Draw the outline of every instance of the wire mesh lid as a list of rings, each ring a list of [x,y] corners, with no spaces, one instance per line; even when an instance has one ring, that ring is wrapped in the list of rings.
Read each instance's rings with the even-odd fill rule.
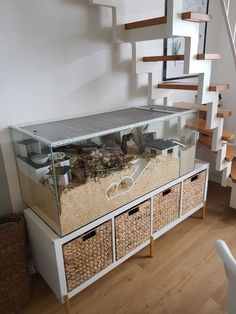
[[[192,110],[179,109],[168,107],[156,106],[155,110],[144,106],[144,107],[124,109],[110,112],[87,116],[43,123],[22,126],[14,128],[32,137],[47,143],[54,147],[59,146],[77,141],[84,140],[92,137],[99,136],[120,131],[132,127],[136,127],[160,120],[165,120],[173,116],[182,114],[185,112],[189,112]]]

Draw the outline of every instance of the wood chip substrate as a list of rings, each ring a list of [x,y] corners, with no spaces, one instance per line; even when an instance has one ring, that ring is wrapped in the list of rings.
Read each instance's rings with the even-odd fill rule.
[[[128,186],[127,190],[114,197],[108,198],[106,196],[107,188],[113,184],[118,184],[122,181],[124,177],[131,176],[135,170],[135,166],[125,170],[117,171],[104,178],[100,178],[97,182],[93,181],[88,182],[71,190],[64,190],[61,195],[61,214],[60,218],[62,235],[67,234],[114,210],[169,182],[179,177],[179,171],[180,165],[179,158],[177,158],[173,155],[161,156],[159,155],[154,158],[151,158],[149,163],[142,174],[132,187]]]

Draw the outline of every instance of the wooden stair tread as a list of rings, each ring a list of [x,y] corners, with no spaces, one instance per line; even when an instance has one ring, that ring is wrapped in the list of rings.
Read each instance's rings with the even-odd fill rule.
[[[199,13],[195,12],[185,12],[183,13],[182,14],[182,19],[187,21],[201,23],[211,22],[212,20],[212,16],[208,14]]]
[[[173,61],[184,60],[184,55],[166,55],[164,56],[151,56],[143,57],[143,62],[152,62],[169,61]]]
[[[173,106],[178,108],[187,109],[193,109],[197,110],[201,112],[207,112],[207,107],[208,106],[199,104],[183,102],[177,102],[179,103],[174,103]],[[217,117],[220,118],[226,118],[232,115],[232,111],[224,109],[225,108],[218,108]]]
[[[154,26],[164,24],[168,23],[167,22],[167,18],[166,16],[162,16],[162,17],[155,18],[144,20],[128,23],[125,24],[125,29],[128,30],[141,28],[146,27]]]
[[[184,55],[166,55],[164,56],[151,56],[143,57],[143,62],[152,62],[169,61],[173,61],[184,60]]]
[[[184,55],[165,55],[163,56],[149,56],[143,57],[143,62],[153,62],[170,61],[175,61],[184,60]],[[221,55],[219,54],[198,54],[196,58],[198,60],[216,60],[221,58]]]
[[[194,91],[198,90],[198,86],[199,85],[185,82],[184,83],[170,82],[162,82],[157,85],[158,88],[165,89],[184,90],[189,90]],[[209,91],[220,92],[228,90],[230,86],[228,85],[230,84],[211,84],[208,89]]]
[[[235,157],[236,159],[236,150],[234,146],[230,145],[228,145],[227,148],[225,160],[228,161],[232,161]]]
[[[221,54],[198,54],[197,56],[197,60],[217,60],[221,59]]]
[[[158,88],[164,89],[168,89],[185,90],[191,90],[193,91],[198,90],[198,86],[197,84],[187,83],[183,82],[185,83],[168,82],[162,82],[157,85]]]
[[[234,140],[235,136],[233,133],[227,130],[223,130],[222,139],[222,140],[230,142]]]
[[[209,91],[220,92],[224,91],[229,90],[230,86],[229,84],[213,84],[209,86]]]
[[[236,183],[236,159],[233,159],[232,163],[231,172],[231,178],[234,183]]]
[[[207,129],[206,126],[206,121],[202,119],[199,118],[196,122],[195,118],[188,122],[187,126],[190,128],[195,130],[196,126],[196,124],[199,132],[199,133],[203,134],[211,138],[213,131],[212,129]],[[221,138],[222,140],[230,142],[231,141],[235,138],[235,135],[231,132],[227,130],[223,130],[222,138]]]
[[[209,129],[206,128],[206,121],[202,119],[198,119],[198,131],[203,134],[210,136],[212,136],[213,130]],[[235,135],[231,132],[227,130],[223,130],[222,138],[221,138],[222,140],[230,142],[231,141],[235,138]]]
[[[205,134],[201,134],[200,132],[199,137],[199,143],[205,146],[210,149],[211,149],[212,142],[212,138],[211,134],[210,136]],[[228,152],[228,156],[227,154],[225,160],[228,161],[232,161],[234,157],[232,159],[232,154],[231,156]],[[235,158],[236,156],[236,150],[235,152]],[[223,141],[223,137],[222,135],[222,139]],[[224,140],[226,140],[225,138]]]

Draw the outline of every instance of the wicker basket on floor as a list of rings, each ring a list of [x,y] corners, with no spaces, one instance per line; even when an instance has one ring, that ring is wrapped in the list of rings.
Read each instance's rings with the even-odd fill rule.
[[[28,264],[26,250],[26,237],[24,219],[22,215],[15,214],[11,214],[0,217],[0,312],[3,314],[18,313],[21,308],[29,301],[31,290],[30,278],[28,268]]]

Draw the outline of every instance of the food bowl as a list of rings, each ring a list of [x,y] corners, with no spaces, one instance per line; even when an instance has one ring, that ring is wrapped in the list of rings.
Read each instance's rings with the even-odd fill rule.
[[[38,165],[42,165],[46,163],[48,160],[48,155],[46,154],[35,154],[37,155],[33,155],[31,158],[32,162]]]

